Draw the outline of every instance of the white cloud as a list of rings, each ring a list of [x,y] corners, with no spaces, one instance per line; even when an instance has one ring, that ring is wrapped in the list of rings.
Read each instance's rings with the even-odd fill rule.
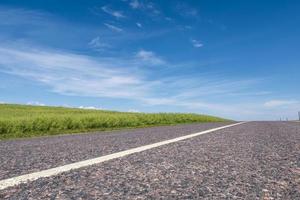
[[[152,13],[150,14],[159,15],[161,13],[156,7],[154,3],[153,2],[149,2],[145,5],[146,9],[147,9]]]
[[[100,107],[88,106],[80,106],[77,108],[82,109],[95,110],[102,110],[104,109]]]
[[[102,42],[99,36],[98,36],[94,38],[87,44],[90,46],[90,47],[96,50],[102,50],[102,49],[110,47],[111,46],[107,44],[103,42]]]
[[[133,9],[137,9],[142,7],[143,6],[142,3],[141,3],[137,0],[132,0],[132,2],[131,0],[129,4]]]
[[[128,112],[136,113],[140,113],[140,111],[135,109],[129,109]]]
[[[21,25],[19,24],[28,25],[37,25],[48,24],[49,22],[42,21],[44,20],[42,19],[49,16],[44,12],[42,12],[34,10],[30,10],[19,8],[14,8],[10,7],[0,6],[0,18],[3,19],[7,19],[5,20],[0,20],[0,25]]]
[[[142,50],[137,53],[134,58],[117,58],[113,57],[95,58],[83,55],[74,54],[65,52],[48,50],[35,48],[31,49],[19,47],[17,48],[8,48],[0,47],[0,71],[2,72],[20,76],[40,82],[51,87],[55,92],[67,95],[93,96],[98,97],[127,98],[141,100],[144,102],[148,101],[152,104],[156,104],[155,102],[164,100],[164,104],[172,104],[176,98],[182,100],[189,98],[196,98],[208,95],[224,94],[245,89],[253,82],[241,81],[225,81],[218,78],[212,79],[206,75],[202,77],[198,76],[197,79],[191,78],[176,77],[160,79],[147,80],[143,75],[145,73],[141,67],[147,63],[150,65],[160,64],[169,66],[170,64],[156,56],[153,52]],[[157,94],[160,90],[167,91],[171,91],[175,94],[166,96]]]
[[[111,9],[107,6],[104,6],[100,8],[106,13],[112,16],[113,16],[118,19],[127,17],[120,11],[116,11]]]
[[[123,29],[111,24],[105,23],[104,24],[105,26],[112,30],[116,32],[122,32],[123,30]]]
[[[140,28],[142,28],[142,24],[138,22],[135,24]]]
[[[264,103],[265,108],[266,107],[278,107],[290,105],[299,103],[298,101],[292,100],[271,100]]]
[[[135,75],[130,72],[131,61],[124,59],[120,61],[113,58],[95,59],[87,56],[67,53],[63,52],[56,52],[45,50],[38,50],[28,49],[24,50],[16,49],[0,48],[0,71],[7,73],[16,75],[40,82],[51,87],[54,92],[66,95],[95,96],[124,98],[137,98],[142,95],[143,97],[147,91],[147,86],[139,76]],[[128,70],[121,68],[122,64],[128,66]]]
[[[198,18],[199,15],[198,10],[187,4],[183,2],[181,2],[177,4],[176,9],[179,14],[184,17],[189,17],[189,18],[193,17],[194,18]]]
[[[96,58],[84,55],[76,54],[60,51],[28,47],[10,47],[0,46],[0,72],[22,77],[47,86],[53,92],[64,95],[124,99],[136,101],[149,106],[174,106],[189,109],[193,112],[200,111],[204,113],[222,115],[222,113],[244,113],[252,111],[245,107],[238,107],[234,104],[226,104],[216,103],[218,98],[214,98],[214,102],[208,101],[207,97],[212,98],[220,95],[223,99],[231,93],[237,93],[248,90],[256,81],[227,81],[220,77],[211,77],[206,74],[202,75],[185,77],[167,75],[163,78],[159,78],[155,76],[156,70],[161,70],[172,65],[156,56],[153,52],[142,50],[132,57],[104,57]],[[146,64],[152,65],[161,64],[161,67],[151,72],[143,67]]]
[[[197,48],[203,47],[203,45],[200,41],[193,39],[192,38],[191,42],[194,47]]]
[[[37,101],[31,101],[26,103],[28,104],[26,105],[30,105],[43,106],[47,106],[45,104]]]
[[[150,51],[140,50],[140,51],[136,53],[136,58],[154,65],[161,65],[165,63],[165,61],[156,55],[154,52]]]
[[[146,13],[144,14],[148,14],[152,16],[156,16],[160,14],[161,13],[154,3],[152,2],[148,2],[137,0],[131,0],[130,2],[129,0],[129,5],[132,9],[136,9],[136,10],[138,9],[144,12]]]

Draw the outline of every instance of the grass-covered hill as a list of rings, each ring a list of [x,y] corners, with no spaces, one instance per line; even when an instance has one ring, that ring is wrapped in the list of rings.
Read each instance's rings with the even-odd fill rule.
[[[7,104],[0,104],[0,139],[18,138],[27,137],[50,135],[65,133],[85,132],[89,131],[102,130],[143,127],[163,125],[170,125],[186,123],[205,122],[214,122],[227,121],[224,119],[211,116],[195,114],[171,113],[153,113],[149,114],[145,113],[138,113],[120,112],[101,110],[90,110],[73,108],[38,106]]]

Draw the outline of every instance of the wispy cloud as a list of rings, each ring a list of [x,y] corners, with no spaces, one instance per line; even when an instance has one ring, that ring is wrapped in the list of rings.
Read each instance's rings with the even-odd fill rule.
[[[135,24],[140,28],[142,28],[142,24],[138,22]]]
[[[45,17],[49,17],[49,14],[47,14],[43,12],[33,10],[29,10],[20,8],[16,8],[6,7],[0,6],[0,18],[3,19],[7,19],[5,20],[0,20],[0,25],[21,25],[19,24],[26,25],[41,25]]]
[[[114,25],[106,23],[104,23],[105,26],[112,30],[116,32],[122,32],[123,30],[123,29]]]
[[[197,9],[191,6],[186,3],[182,2],[181,2],[177,4],[175,8],[178,13],[182,16],[185,17],[190,17],[188,18],[194,17],[192,18],[197,18],[199,17],[199,13]]]
[[[31,101],[26,103],[28,104],[26,105],[31,105],[42,106],[46,106],[46,104],[36,101]]]
[[[110,57],[100,58],[96,59],[92,57],[64,52],[35,48],[31,49],[25,48],[8,48],[0,47],[0,68],[2,72],[20,76],[37,81],[50,86],[55,92],[67,95],[76,95],[101,97],[124,98],[135,99],[156,104],[157,100],[167,99],[163,103],[171,103],[175,101],[182,100],[193,99],[210,94],[226,93],[245,89],[250,83],[238,81],[233,82],[216,79],[212,79],[206,76],[196,79],[189,77],[185,78],[181,77],[172,77],[161,79],[148,80],[144,75],[142,66],[147,62],[151,65],[159,64],[170,65],[150,51],[141,50],[132,58],[118,58]],[[161,96],[162,90],[168,92],[172,91],[173,95]]]
[[[203,47],[203,45],[200,41],[193,39],[192,38],[191,42],[194,47],[197,48]]]
[[[145,11],[145,14],[149,14],[153,16],[161,14],[160,10],[157,7],[154,3],[149,1],[147,2],[139,0],[132,0],[128,2],[130,7],[133,9],[138,10]]]
[[[130,6],[134,9],[142,8],[143,6],[143,4],[137,0],[131,0],[129,3]]]
[[[165,17],[164,19],[167,21],[171,22],[172,21],[174,20],[170,17]]]
[[[148,90],[140,85],[143,81],[137,76],[124,69],[118,68],[118,61],[114,61],[114,59],[106,58],[101,60],[97,60],[87,56],[73,54],[60,52],[55,52],[44,50],[37,51],[30,49],[26,49],[25,51],[12,49],[6,49],[0,48],[0,60],[1,71],[7,73],[16,75],[40,82],[51,87],[54,92],[67,95],[98,96],[107,97],[130,98],[136,98]],[[123,64],[130,66],[129,60],[123,60]]]
[[[120,11],[117,11],[113,10],[107,6],[103,6],[102,8],[101,6],[102,11],[118,19],[123,18],[127,17]]]
[[[211,114],[218,113],[233,113],[238,110],[236,105],[222,104],[215,101],[209,101],[208,97],[210,98],[218,96],[224,98],[228,97],[228,94],[246,91],[258,82],[257,81],[245,80],[225,80],[220,77],[214,77],[206,75],[194,77],[192,76],[183,77],[170,75],[163,78],[155,77],[155,72],[149,72],[143,65],[160,65],[160,69],[173,64],[163,60],[152,51],[141,50],[131,57],[105,57],[99,58],[48,49],[43,49],[35,47],[1,47],[0,49],[0,72],[22,77],[46,85],[53,92],[65,95],[125,99],[139,102],[146,105],[153,106],[175,106],[189,109],[194,112],[197,110]],[[250,111],[243,106],[243,112]]]
[[[151,14],[156,15],[162,14],[161,13],[160,11],[153,2],[148,2],[145,6],[145,8],[151,12]]]
[[[90,47],[98,51],[101,51],[106,48],[110,47],[110,45],[108,45],[108,44],[101,41],[100,36],[96,36],[98,37],[93,38],[88,44]]]
[[[291,105],[299,103],[298,101],[294,100],[271,100],[264,103],[265,108],[266,107],[278,107]]]
[[[141,50],[136,53],[136,58],[137,58],[143,61],[148,62],[151,64],[156,65],[161,65],[165,63],[165,61],[154,53],[155,52],[143,50]]]
[[[81,109],[94,110],[102,110],[104,109],[100,107],[90,106],[80,106],[77,108]]]

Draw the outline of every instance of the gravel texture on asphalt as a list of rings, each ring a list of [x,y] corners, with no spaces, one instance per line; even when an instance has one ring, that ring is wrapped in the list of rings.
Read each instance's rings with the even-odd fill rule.
[[[226,125],[231,123],[202,123],[198,124],[181,125],[134,129],[119,131],[101,132],[97,133],[68,135],[17,140],[5,141],[0,141],[0,180],[20,175],[34,172],[67,164],[105,155],[128,149],[169,139],[188,134]]]
[[[278,199],[300,199],[300,125],[296,123],[280,122],[251,122],[246,124],[225,129],[149,150],[100,164],[64,173],[48,178],[42,178],[35,181],[6,189],[0,192],[0,199],[250,199],[261,199],[265,200]]]

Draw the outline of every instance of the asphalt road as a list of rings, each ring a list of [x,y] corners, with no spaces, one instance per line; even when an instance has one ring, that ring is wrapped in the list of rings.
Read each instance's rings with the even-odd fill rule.
[[[300,199],[300,124],[293,122],[250,122],[163,146],[91,166],[63,173],[59,175],[40,179],[5,189],[0,191],[0,199],[265,199]],[[0,142],[0,180],[87,159],[144,145],[225,125],[224,123],[209,123],[205,124],[184,125],[169,127],[162,127],[123,131],[101,134],[87,134]]]

